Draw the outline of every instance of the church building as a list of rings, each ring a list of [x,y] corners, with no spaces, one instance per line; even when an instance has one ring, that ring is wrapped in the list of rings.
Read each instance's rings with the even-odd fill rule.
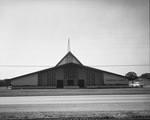
[[[106,71],[100,70],[101,69],[96,69],[91,67],[85,66],[69,51],[68,52],[68,53],[60,60],[56,66],[48,69],[40,70],[42,71],[35,72],[17,77],[11,79],[12,83],[12,86],[15,88],[60,88],[102,88],[110,86],[111,87],[116,86],[120,87],[121,86],[127,86],[128,84],[128,79],[124,76]]]

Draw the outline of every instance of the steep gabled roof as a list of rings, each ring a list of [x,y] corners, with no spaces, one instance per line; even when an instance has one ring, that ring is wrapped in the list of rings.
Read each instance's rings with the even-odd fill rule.
[[[57,62],[59,63],[55,66],[65,65],[63,64],[73,63],[81,65],[83,64],[69,51],[60,61],[61,62]]]

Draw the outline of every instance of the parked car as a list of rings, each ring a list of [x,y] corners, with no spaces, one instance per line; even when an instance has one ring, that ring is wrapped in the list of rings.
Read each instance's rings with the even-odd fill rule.
[[[139,82],[133,82],[135,83],[130,83],[129,86],[132,87],[143,87],[143,84]]]

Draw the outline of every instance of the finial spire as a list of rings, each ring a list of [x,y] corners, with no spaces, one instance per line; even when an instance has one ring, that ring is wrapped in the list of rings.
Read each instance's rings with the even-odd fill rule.
[[[70,39],[68,37],[68,52],[70,52],[71,51],[70,46]]]

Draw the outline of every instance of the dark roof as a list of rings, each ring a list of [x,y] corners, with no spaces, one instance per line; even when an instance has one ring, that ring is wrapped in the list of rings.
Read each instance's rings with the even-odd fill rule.
[[[58,66],[57,66],[50,68],[42,70],[35,72],[27,74],[10,79],[12,80],[17,78],[24,77],[29,75],[36,74],[42,72],[44,72],[48,70],[59,69],[60,68],[64,68],[65,66],[74,65],[84,69],[87,69],[92,70],[98,72],[103,72],[111,74],[122,77],[127,78],[125,76],[114,73],[102,70],[94,68],[87,66],[85,66],[73,63],[67,63],[69,64],[65,64]]]

